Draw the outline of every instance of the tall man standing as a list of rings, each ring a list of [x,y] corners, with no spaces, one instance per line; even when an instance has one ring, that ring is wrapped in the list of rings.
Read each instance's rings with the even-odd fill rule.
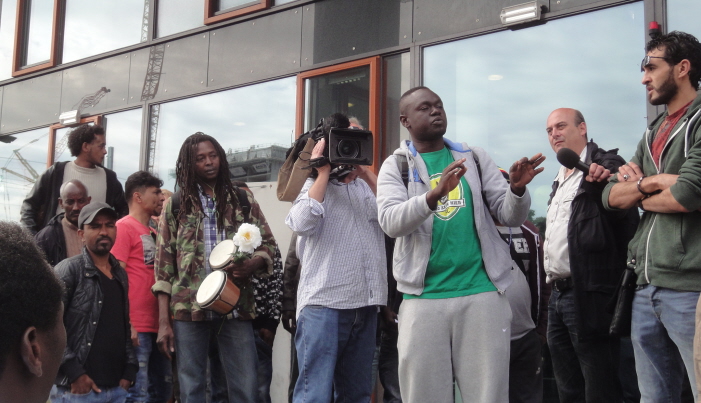
[[[386,262],[383,233],[378,223],[375,201],[376,176],[368,167],[358,166],[349,171],[330,163],[318,167],[305,184],[286,218],[286,223],[297,235],[297,250],[302,262],[297,294],[295,341],[299,370],[293,398],[294,402],[318,402],[339,401],[356,403],[369,402],[373,384],[372,363],[376,345],[377,306],[387,304]],[[345,115],[337,113],[325,119],[324,132],[328,134],[331,128],[348,128],[351,124]],[[323,157],[326,140],[320,139],[312,151],[311,160]]]
[[[78,233],[78,218],[81,211],[84,206],[90,203],[91,199],[85,186],[78,179],[73,179],[63,184],[60,189],[59,205],[63,210],[63,212],[53,217],[43,229],[35,234],[35,239],[38,245],[43,251],[50,265],[54,266],[64,259],[80,254],[82,249],[82,241]]]
[[[128,207],[125,200],[122,186],[113,170],[102,167],[102,162],[106,152],[105,131],[100,125],[85,125],[78,127],[68,134],[68,147],[72,156],[76,157],[75,161],[65,162],[57,162],[47,169],[36,182],[24,201],[21,210],[20,222],[34,234],[46,226],[52,217],[62,211],[58,203],[61,185],[73,179],[79,179],[88,190],[94,202],[105,202],[114,208],[120,217],[128,214]]]
[[[492,220],[492,214],[504,225],[518,227],[525,221],[530,207],[530,197],[525,186],[544,168],[535,168],[543,161],[540,153],[530,160],[523,158],[510,167],[510,186],[485,151],[445,139],[447,120],[441,98],[427,87],[416,87],[406,92],[400,99],[400,121],[409,131],[412,141],[406,141],[383,163],[378,180],[378,204],[380,225],[389,236],[397,238],[394,253],[394,271],[398,290],[405,294],[399,313],[399,335],[398,339],[400,388],[404,402],[453,401],[453,379],[457,380],[463,399],[475,402],[508,402],[508,379],[511,312],[504,291],[512,281],[509,247],[501,238]],[[406,162],[407,184],[402,179],[402,162]]]
[[[85,397],[76,395],[90,395],[91,401],[120,403],[125,401],[128,388],[134,380],[138,365],[130,337],[128,286],[127,275],[118,262],[110,253],[116,236],[116,221],[119,215],[106,203],[93,202],[82,209],[78,221],[80,234],[85,244],[82,254],[62,261],[54,269],[57,275],[64,283],[66,288],[63,299],[65,310],[63,318],[67,334],[67,344],[56,381],[57,388],[52,391],[51,402],[63,402],[84,401]]]
[[[544,266],[552,292],[549,304],[547,339],[559,395],[561,402],[579,402],[584,398],[588,402],[621,402],[621,388],[618,379],[619,339],[608,337],[611,318],[606,309],[626,264],[627,245],[638,223],[638,213],[633,209],[615,213],[606,211],[601,202],[601,194],[612,171],[616,173],[625,160],[617,155],[617,150],[605,151],[592,141],[587,142],[587,125],[580,111],[561,107],[548,116],[546,129],[551,147],[556,153],[565,148],[571,149],[587,164],[591,164],[587,175],[577,169],[560,168],[553,184],[553,188],[548,205],[546,234],[544,244]]]
[[[658,116],[647,129],[630,162],[622,167],[603,192],[603,205],[612,210],[639,207],[644,212],[634,237],[629,246],[629,260],[635,264],[638,285],[633,302],[632,325],[631,333],[642,400],[652,402],[678,402],[685,368],[693,386],[695,370],[693,349],[695,315],[701,287],[701,211],[701,125],[701,97],[697,93],[701,76],[701,44],[694,36],[675,31],[650,40],[646,46],[647,54],[640,65],[643,72],[642,84],[646,86],[648,101],[653,105],[665,105],[668,110]]]
[[[129,391],[128,402],[167,402],[172,394],[172,371],[170,361],[159,351],[156,338],[158,330],[158,303],[150,288],[155,284],[154,268],[155,252],[155,235],[148,226],[151,216],[162,209],[163,200],[161,192],[162,181],[148,172],[139,171],[129,176],[125,184],[129,214],[116,223],[118,233],[112,253],[128,274],[129,286],[130,316],[132,326],[131,337],[139,364],[139,370],[134,384]]]
[[[261,209],[250,191],[244,191],[232,185],[225,151],[213,137],[199,132],[188,137],[182,145],[176,164],[176,177],[180,190],[166,204],[159,223],[156,245],[156,282],[151,289],[158,299],[159,309],[158,345],[161,351],[168,355],[177,350],[178,358],[178,375],[182,403],[205,402],[205,396],[208,352],[210,339],[216,340],[225,374],[230,401],[255,403],[257,383],[257,363],[256,348],[251,320],[256,317],[253,290],[249,278],[254,273],[262,277],[271,274],[276,244]],[[262,243],[250,258],[240,263],[230,264],[223,269],[231,274],[241,293],[235,311],[225,317],[204,309],[196,302],[196,294],[202,282],[210,272],[209,255],[216,244],[225,239],[232,239],[239,227],[246,221],[259,227],[262,237]],[[170,322],[171,312],[175,319],[172,326]]]

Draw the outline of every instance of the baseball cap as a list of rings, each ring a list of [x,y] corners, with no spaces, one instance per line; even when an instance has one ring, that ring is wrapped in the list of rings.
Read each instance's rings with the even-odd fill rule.
[[[103,211],[109,212],[115,219],[120,218],[118,214],[111,206],[106,203],[98,202],[93,202],[84,206],[81,211],[79,216],[78,223],[78,228],[82,228],[85,223],[91,223],[99,212]]]

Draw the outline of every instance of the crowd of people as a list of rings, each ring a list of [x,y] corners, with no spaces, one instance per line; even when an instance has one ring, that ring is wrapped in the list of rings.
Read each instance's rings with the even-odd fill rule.
[[[0,222],[0,402],[130,402],[271,402],[272,348],[279,322],[293,337],[289,402],[369,402],[377,377],[384,388],[384,402],[454,402],[456,385],[464,402],[543,402],[543,348],[548,347],[560,402],[694,402],[701,384],[701,259],[694,251],[701,246],[701,71],[701,44],[694,36],[676,31],[651,39],[640,67],[649,103],[667,107],[649,126],[630,160],[591,141],[583,113],[573,108],[557,108],[546,119],[547,138],[554,153],[574,152],[578,163],[561,167],[555,175],[543,234],[527,219],[532,200],[527,185],[542,171],[543,154],[517,160],[507,169],[501,169],[484,149],[444,138],[448,122],[441,97],[423,85],[409,90],[399,99],[400,122],[409,135],[375,173],[368,165],[343,166],[329,162],[325,138],[317,141],[309,155],[291,155],[310,162],[307,177],[284,222],[294,232],[285,264],[262,209],[245,183],[232,181],[224,149],[214,137],[197,132],[183,142],[175,165],[176,193],[165,191],[162,180],[145,170],[132,173],[122,187],[114,172],[102,166],[107,144],[102,126],[81,125],[67,136],[73,161],[56,163],[40,176],[22,205],[20,223]],[[197,296],[211,274],[220,270],[233,285],[237,300],[227,314],[211,308]],[[247,223],[261,234],[248,255],[216,265],[209,260],[219,243],[236,238]],[[362,128],[356,119],[337,112],[324,119],[321,130]]]

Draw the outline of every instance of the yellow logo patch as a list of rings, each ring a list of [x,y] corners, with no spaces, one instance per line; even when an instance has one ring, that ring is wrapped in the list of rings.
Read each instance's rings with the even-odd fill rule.
[[[445,196],[438,201],[436,210],[433,214],[438,218],[445,221],[449,220],[456,215],[460,208],[465,207],[465,197],[462,179],[455,188],[446,196]],[[430,176],[430,183],[431,189],[435,189],[441,178],[442,173],[438,173]]]

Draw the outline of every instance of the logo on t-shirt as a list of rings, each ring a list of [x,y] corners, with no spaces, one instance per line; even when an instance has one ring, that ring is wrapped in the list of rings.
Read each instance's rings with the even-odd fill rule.
[[[153,237],[149,234],[145,234],[140,237],[142,241],[144,261],[145,266],[150,266],[154,265],[155,259],[156,246]]]
[[[449,220],[457,214],[461,207],[465,207],[466,203],[465,200],[463,183],[461,179],[458,184],[450,193],[439,200],[434,215],[438,218],[445,221]],[[437,173],[430,176],[430,185],[433,190],[441,180],[442,173]]]

